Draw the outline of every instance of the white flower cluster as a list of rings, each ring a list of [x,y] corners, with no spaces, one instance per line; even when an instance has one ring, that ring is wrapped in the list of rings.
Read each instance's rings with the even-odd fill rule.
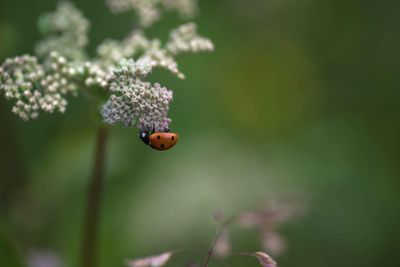
[[[156,83],[145,82],[144,78],[156,67],[167,69],[181,79],[185,76],[179,71],[175,56],[182,53],[189,52],[213,51],[213,45],[210,40],[198,35],[196,25],[192,23],[185,24],[171,32],[169,41],[163,45],[159,39],[147,39],[141,30],[135,31],[122,41],[114,40],[107,40],[98,46],[96,58],[88,60],[84,48],[87,43],[87,33],[89,24],[80,11],[75,8],[70,2],[61,2],[55,12],[44,16],[40,22],[42,31],[47,37],[38,44],[36,48],[37,57],[27,55],[8,59],[0,66],[0,94],[15,102],[12,111],[24,120],[36,118],[40,112],[51,113],[55,111],[65,112],[67,104],[67,95],[76,95],[83,90],[89,95],[112,94],[101,110],[104,121],[111,124],[119,122],[130,128],[135,123],[140,129],[157,130],[162,131],[167,129],[171,120],[167,116],[169,104],[172,100],[172,92]],[[195,5],[195,1],[183,0],[178,1],[168,0],[125,0],[135,6],[141,5],[153,8],[163,4],[165,8],[174,9],[183,8],[181,12],[189,14]],[[117,5],[123,0],[110,0],[113,4]],[[102,90],[93,94],[93,90]]]
[[[55,12],[47,14],[41,17],[39,21],[39,29],[46,38],[38,43],[35,49],[36,54],[40,57],[46,57],[50,52],[55,51],[69,59],[76,60],[80,60],[86,58],[84,48],[88,42],[88,30],[90,25],[88,20],[83,15],[72,3],[63,1],[59,3]]]
[[[183,17],[190,17],[194,16],[197,11],[197,0],[106,0],[107,4],[113,12],[124,12],[130,10],[134,10],[138,15],[140,24],[144,27],[148,27],[160,19],[162,14],[163,8],[166,10],[175,10]]]
[[[182,25],[176,29],[172,30],[170,36],[169,40],[163,48],[159,40],[153,40],[147,48],[143,56],[149,60],[153,67],[160,67],[168,70],[174,74],[179,78],[184,79],[184,74],[179,71],[177,63],[174,58],[176,55],[189,52],[194,53],[213,51],[214,47],[213,43],[208,39],[203,37],[198,34],[196,24],[192,23],[188,23]]]
[[[152,67],[157,67],[165,69],[169,71],[178,77],[178,78],[183,79],[185,78],[184,74],[179,71],[178,69],[178,65],[174,58],[169,52],[169,51],[162,47],[162,45],[160,41],[156,39],[151,41],[144,54],[144,55],[141,57],[146,59],[150,62]]]
[[[171,30],[170,39],[165,46],[167,50],[174,55],[190,52],[195,53],[205,51],[213,51],[214,47],[213,43],[208,39],[198,35],[197,28],[196,24],[192,23],[187,23],[172,31]]]
[[[52,52],[49,56],[44,64],[39,64],[37,58],[29,55],[7,59],[0,67],[0,91],[7,99],[16,101],[11,111],[24,120],[34,119],[38,117],[40,111],[51,113],[57,111],[64,113],[66,109],[67,103],[65,96],[69,94],[76,96],[81,85],[84,84],[89,87],[95,85],[106,86],[105,75],[96,65],[88,63],[79,63],[68,62],[66,58],[60,55],[56,52]]]
[[[149,41],[144,35],[142,31],[135,31],[122,41],[114,40],[109,39],[100,44],[97,49],[97,53],[99,57],[99,64],[107,68],[114,65],[118,63],[118,61],[124,58],[129,58],[133,56],[146,50],[149,45]]]
[[[167,116],[169,105],[173,97],[172,91],[169,90],[157,83],[153,84],[141,80],[141,78],[151,70],[151,66],[142,61],[135,62],[131,59],[126,60],[122,60],[118,67],[114,70],[109,81],[108,87],[111,92],[111,96],[102,108],[101,113],[105,122],[110,124],[121,123],[127,127],[132,127],[136,122],[138,128],[143,129],[161,131],[167,130],[171,121]]]
[[[137,123],[137,127],[141,129],[163,131],[169,128],[170,119],[166,116],[172,99],[172,92],[156,83],[143,82],[142,79],[151,72],[152,68],[159,67],[169,70],[180,78],[184,78],[184,76],[178,69],[177,63],[173,57],[178,54],[189,52],[193,53],[213,50],[213,45],[210,40],[200,36],[197,33],[195,24],[189,23],[176,29],[171,32],[170,39],[164,47],[158,39],[149,40],[140,32],[136,32],[128,38],[121,42],[113,40],[109,40],[99,46],[98,53],[103,62],[119,62],[110,75],[106,88],[110,90],[111,96],[101,110],[102,115],[105,122],[110,124],[121,123],[127,127],[130,127]],[[141,54],[135,62],[132,58],[139,53]]]
[[[63,62],[52,62],[48,75],[45,71],[44,66],[40,65],[35,57],[26,55],[7,60],[0,66],[0,91],[4,94],[7,99],[15,99],[15,104],[12,111],[24,120],[37,117],[40,110],[51,113],[56,110],[64,113],[67,102],[62,96],[70,91],[75,91],[76,88],[68,86],[66,78],[58,72],[58,68],[62,67]]]
[[[157,39],[148,40],[141,31],[136,31],[123,41],[111,40],[107,40],[100,45],[97,50],[100,59],[98,64],[106,68],[115,64],[120,60],[124,58],[131,58],[140,54],[137,62],[145,62],[150,64],[152,68],[158,67],[168,70],[179,78],[184,79],[184,74],[179,71],[177,62],[176,62],[174,57],[179,54],[188,52],[195,53],[207,51],[212,51],[214,48],[213,43],[208,39],[199,35],[197,32],[197,26],[193,23],[187,23],[171,31],[169,41],[164,45]]]
[[[182,17],[187,18],[193,17],[198,11],[198,5],[197,0],[163,0],[162,3],[167,10],[176,10]]]

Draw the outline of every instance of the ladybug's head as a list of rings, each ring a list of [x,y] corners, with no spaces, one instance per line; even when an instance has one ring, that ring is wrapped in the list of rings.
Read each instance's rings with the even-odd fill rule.
[[[139,138],[147,145],[149,145],[150,141],[149,139],[150,133],[146,130],[140,130],[139,133]]]

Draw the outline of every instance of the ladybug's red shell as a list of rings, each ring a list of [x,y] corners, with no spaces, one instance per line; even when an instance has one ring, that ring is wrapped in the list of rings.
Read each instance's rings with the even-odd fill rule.
[[[177,142],[179,138],[178,134],[174,133],[164,132],[155,132],[149,136],[149,145],[153,148],[159,150],[167,150],[173,147]]]

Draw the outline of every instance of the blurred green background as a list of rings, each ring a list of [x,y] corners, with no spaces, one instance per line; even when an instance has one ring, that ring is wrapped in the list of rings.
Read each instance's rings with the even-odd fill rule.
[[[172,129],[181,135],[180,143],[166,154],[153,151],[136,139],[137,131],[117,126],[112,128],[107,163],[107,177],[103,202],[100,247],[101,267],[122,266],[125,259],[183,247],[207,248],[216,231],[209,215],[218,208],[229,213],[259,197],[290,193],[301,193],[308,199],[309,209],[305,216],[284,225],[281,230],[288,242],[288,251],[277,258],[281,266],[313,267],[362,266],[397,266],[400,246],[399,116],[400,52],[399,15],[400,1],[321,0],[201,0],[200,5],[201,15],[195,18],[201,34],[210,37],[216,44],[215,53],[179,57],[180,68],[188,78],[182,82],[168,73],[158,71],[151,77],[174,90],[174,101],[171,107]],[[85,99],[71,99],[66,115],[42,115],[38,120],[27,123],[10,113],[11,104],[0,98],[0,266],[23,266],[23,255],[32,250],[55,250],[66,266],[78,266],[85,194],[94,148],[95,128]],[[33,45],[40,37],[36,29],[36,20],[41,13],[54,10],[56,3],[50,0],[0,0],[0,59],[26,53],[32,53]],[[130,30],[135,21],[134,14],[111,15],[103,1],[76,1],[75,2],[92,23],[89,48],[92,55],[97,44],[106,38],[123,38]],[[182,22],[173,14],[169,14],[147,31],[147,36],[167,38],[169,30]],[[255,251],[261,249],[252,231],[239,234],[232,247],[237,251]],[[229,266],[258,266],[254,260],[232,258],[227,261]],[[189,252],[188,259],[199,260],[204,256]],[[224,266],[215,260],[210,266]]]

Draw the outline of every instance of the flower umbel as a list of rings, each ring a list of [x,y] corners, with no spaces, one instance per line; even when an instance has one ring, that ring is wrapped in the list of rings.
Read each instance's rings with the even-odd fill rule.
[[[187,53],[189,52],[194,53],[206,51],[213,51],[214,47],[213,43],[209,39],[199,36],[197,32],[197,28],[196,24],[192,23],[187,23],[172,31],[171,32],[169,41],[166,45],[167,50],[172,54],[175,55],[183,53]]]
[[[40,112],[51,113],[55,111],[64,113],[68,104],[66,96],[71,95],[76,96],[83,90],[88,97],[109,94],[109,98],[100,109],[104,122],[111,124],[120,123],[127,127],[136,126],[140,129],[163,131],[168,130],[171,120],[167,115],[172,98],[172,92],[158,83],[151,83],[144,80],[155,67],[166,69],[183,80],[184,76],[179,70],[174,56],[189,52],[194,53],[213,50],[213,45],[210,40],[199,35],[195,23],[187,23],[171,31],[169,40],[165,45],[158,39],[148,39],[139,28],[134,31],[121,41],[107,39],[97,47],[97,56],[89,59],[84,48],[88,42],[89,22],[71,2],[60,2],[55,12],[42,16],[39,22],[40,30],[45,37],[36,45],[35,56],[28,55],[7,59],[0,67],[0,92],[8,99],[14,101],[12,111],[24,120],[37,118]],[[108,3],[113,10],[119,10],[132,8],[138,10],[142,25],[149,25],[160,16],[162,9],[175,9],[185,16],[193,15],[196,8],[196,0],[109,0]]]
[[[37,118],[40,113],[65,113],[68,103],[67,97],[81,94],[89,99],[89,103],[103,115],[103,122],[111,124],[120,123],[127,127],[137,126],[141,130],[167,132],[171,120],[167,115],[173,96],[172,91],[156,83],[146,81],[145,79],[155,67],[166,69],[183,80],[184,76],[179,70],[175,56],[182,53],[190,52],[194,53],[214,50],[211,41],[197,34],[195,23],[188,23],[171,32],[170,40],[164,45],[158,38],[150,39],[146,38],[141,28],[149,26],[159,19],[165,10],[176,10],[184,17],[192,16],[197,9],[196,0],[106,0],[112,10],[117,11],[133,9],[139,14],[139,26],[123,40],[106,40],[97,47],[97,54],[90,58],[85,50],[88,40],[89,21],[83,15],[71,2],[65,1],[59,3],[55,11],[43,16],[39,21],[39,28],[44,38],[36,44],[34,55],[25,55],[6,59],[0,66],[0,94],[12,103],[11,111],[25,121]],[[96,243],[99,213],[105,161],[107,136],[108,128],[99,124],[92,176],[88,193],[82,245],[82,267],[97,267]],[[174,251],[157,256],[133,261],[129,265],[139,267],[165,265]],[[171,135],[171,146],[161,144],[160,148],[168,149],[176,143],[177,134],[163,133],[165,135]],[[46,264],[48,261],[35,261],[35,263]]]
[[[189,23],[181,26],[171,32],[170,39],[164,46],[158,39],[148,40],[142,32],[137,31],[121,42],[109,40],[99,46],[98,52],[101,57],[100,65],[104,65],[107,62],[118,62],[111,72],[108,77],[108,84],[104,87],[109,90],[111,94],[109,99],[102,108],[101,113],[105,122],[110,124],[114,124],[120,122],[127,127],[132,127],[135,123],[139,129],[161,131],[167,130],[171,121],[167,116],[169,105],[172,100],[172,91],[169,90],[157,83],[153,84],[142,81],[153,69],[158,67],[168,70],[179,78],[183,79],[184,75],[179,71],[177,62],[174,57],[179,54],[190,52],[194,53],[213,50],[213,44],[209,39],[202,37],[198,34],[194,23]],[[142,54],[135,61],[131,58],[138,54]]]
[[[12,111],[24,120],[35,118],[39,115],[39,111],[43,111],[49,113],[53,113],[54,111],[65,112],[67,101],[64,96],[69,93],[76,94],[78,88],[75,83],[69,83],[70,74],[66,66],[67,62],[65,58],[60,56],[55,52],[50,56],[48,64],[43,65],[38,63],[37,58],[27,55],[6,60],[0,67],[0,91],[4,94],[6,98],[15,101]]]
[[[72,3],[64,1],[59,3],[56,11],[42,16],[39,20],[39,29],[45,38],[38,43],[35,48],[35,53],[40,57],[44,57],[53,51],[57,52],[67,58],[74,60],[80,60],[86,58],[86,55],[84,49],[88,42],[88,31],[90,24],[88,20],[83,15]]]
[[[135,62],[131,59],[128,60],[122,60],[118,67],[114,70],[109,81],[108,87],[111,92],[110,98],[102,108],[101,112],[106,123],[113,124],[120,122],[127,127],[131,127],[136,122],[138,128],[151,130],[162,131],[167,130],[171,121],[167,116],[168,109],[173,95],[171,91],[157,83],[153,84],[149,82],[145,82],[140,79],[141,76],[147,74],[151,66],[141,61]]]
[[[174,10],[178,12],[183,18],[188,18],[193,17],[196,13],[198,8],[197,5],[197,0],[106,0],[107,3],[111,10],[116,13],[129,11],[134,10],[137,14],[139,18],[139,22],[142,27],[149,27],[161,18],[163,10]]]

